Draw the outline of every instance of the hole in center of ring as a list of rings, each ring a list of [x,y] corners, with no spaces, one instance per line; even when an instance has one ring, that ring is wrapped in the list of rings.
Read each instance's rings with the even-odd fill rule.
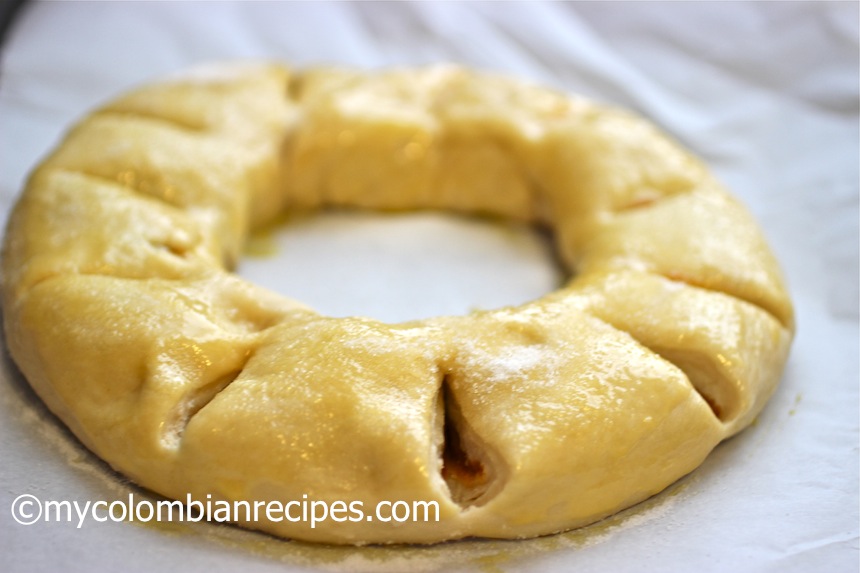
[[[560,287],[566,276],[556,261],[550,237],[530,226],[437,212],[386,213],[347,211],[325,211],[320,213],[296,215],[252,234],[236,271],[243,278],[308,305],[322,314],[335,317],[364,316],[391,323],[444,315],[462,315],[474,310],[524,304]]]

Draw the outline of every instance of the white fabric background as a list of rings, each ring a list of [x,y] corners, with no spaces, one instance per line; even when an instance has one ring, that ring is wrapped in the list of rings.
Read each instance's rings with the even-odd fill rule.
[[[2,570],[149,571],[313,570],[654,571],[857,571],[858,561],[858,86],[858,3],[358,3],[53,2],[27,5],[4,46],[0,66],[0,208],[5,219],[27,173],[76,117],[125,88],[197,63],[234,58],[267,58],[302,66],[329,63],[374,67],[450,61],[516,75],[639,110],[701,155],[756,215],[784,266],[797,307],[799,330],[782,385],[754,427],[719,447],[703,466],[671,491],[596,528],[539,540],[519,542],[463,542],[428,548],[322,548],[209,525],[160,527],[109,523],[17,525],[8,511],[12,500],[24,492],[55,500],[116,500],[134,491],[79,445],[44,408],[8,360],[0,365],[0,563]],[[331,267],[358,274],[354,307],[338,306],[337,291],[323,292],[311,303],[331,313],[360,312],[391,319],[458,310],[468,304],[495,305],[497,293],[515,299],[538,295],[558,280],[540,244],[524,233],[501,239],[497,231],[443,218],[418,216],[412,225],[380,219],[321,219],[285,239],[302,245],[289,265],[336,253],[356,240],[359,254],[334,258]],[[475,284],[446,294],[432,288],[433,272],[462,272]],[[275,280],[270,285],[301,298],[329,275],[321,274],[303,285]],[[404,258],[414,249],[418,278],[403,277]],[[269,261],[242,272],[265,279],[276,263]],[[474,260],[492,260],[471,275]]]

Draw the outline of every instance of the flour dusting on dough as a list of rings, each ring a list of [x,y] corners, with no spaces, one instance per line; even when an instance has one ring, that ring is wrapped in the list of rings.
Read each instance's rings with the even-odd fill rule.
[[[521,377],[534,370],[544,366],[549,372],[556,363],[556,355],[544,344],[535,344],[531,345],[511,345],[496,349],[488,349],[475,345],[468,345],[467,364],[474,371],[485,373],[487,381],[494,382],[504,382]]]

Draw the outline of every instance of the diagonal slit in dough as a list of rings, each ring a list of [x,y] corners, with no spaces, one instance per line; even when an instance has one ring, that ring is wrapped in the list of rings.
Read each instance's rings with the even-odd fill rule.
[[[214,400],[217,395],[226,388],[240,376],[245,364],[240,368],[223,375],[204,385],[193,389],[184,395],[171,412],[165,424],[161,440],[163,445],[169,449],[178,449],[183,433],[193,417]]]
[[[717,362],[718,358],[710,356],[703,352],[668,348],[643,340],[642,332],[638,333],[628,325],[623,325],[604,317],[592,315],[606,324],[627,334],[640,345],[659,356],[683,372],[693,389],[704,401],[718,420],[724,424],[729,424],[737,419],[744,409],[744,398],[738,385]]]
[[[500,488],[495,487],[498,476],[498,471],[487,448],[467,423],[455,398],[447,375],[444,375],[438,396],[439,406],[443,416],[441,427],[442,439],[438,449],[441,460],[441,475],[447,486],[452,500],[461,507],[481,506],[491,499]]]
[[[672,281],[693,287],[723,294],[737,299],[754,306],[765,312],[787,329],[792,329],[792,318],[781,313],[776,307],[768,304],[766,300],[755,296],[751,296],[740,289],[721,288],[720,285],[696,280],[691,277],[679,272],[667,272],[663,273],[654,273],[658,275]]]
[[[651,347],[650,349],[681,370],[686,376],[695,390],[709,406],[717,419],[726,424],[731,423],[738,415],[741,408],[742,399],[736,385],[723,374],[712,360],[702,354],[662,348]]]
[[[105,116],[113,116],[119,118],[127,118],[133,120],[157,123],[176,129],[189,132],[204,132],[207,126],[189,121],[176,115],[164,115],[140,109],[128,109],[121,107],[110,108],[99,111],[96,115]]]
[[[304,77],[300,75],[292,75],[286,83],[286,95],[288,100],[295,102],[299,102],[302,98],[305,85]]]
[[[91,180],[98,185],[103,186],[108,186],[112,189],[119,190],[136,198],[141,198],[145,201],[160,205],[179,212],[186,213],[186,207],[174,200],[162,195],[145,192],[128,183],[118,178],[110,178],[85,168],[55,167],[51,167],[54,171],[68,174]]]

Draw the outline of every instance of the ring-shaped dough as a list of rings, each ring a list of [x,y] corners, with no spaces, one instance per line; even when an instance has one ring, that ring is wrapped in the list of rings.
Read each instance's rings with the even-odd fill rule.
[[[7,341],[13,357],[38,394],[90,449],[137,483],[170,497],[220,500],[357,502],[369,513],[379,500],[438,502],[439,522],[330,519],[318,523],[238,519],[242,524],[282,536],[339,543],[431,542],[468,536],[527,537],[582,526],[645,499],[694,469],[717,443],[750,424],[778,383],[792,337],[792,309],[776,263],[753,220],[695,159],[645,121],[627,113],[512,80],[445,67],[368,74],[341,70],[291,71],[276,64],[210,68],[133,91],[86,117],[33,173],[9,223],[4,249],[2,294]],[[563,289],[520,307],[396,324],[361,318],[332,319],[231,275],[247,231],[286,209],[328,206],[392,209],[434,208],[496,215],[549,226],[574,277]]]

